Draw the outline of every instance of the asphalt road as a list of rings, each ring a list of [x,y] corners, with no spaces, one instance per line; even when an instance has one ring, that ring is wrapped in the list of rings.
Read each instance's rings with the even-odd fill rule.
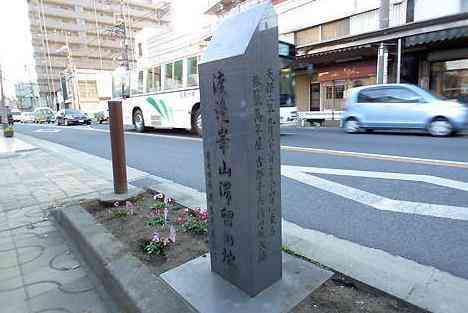
[[[344,134],[341,130],[332,128],[310,129],[284,129],[281,140],[283,169],[288,173],[282,179],[283,218],[302,226],[319,231],[369,247],[378,249],[413,260],[424,265],[430,265],[468,280],[468,162],[468,135],[446,138],[433,138],[423,134],[390,132],[353,135]],[[137,169],[204,191],[202,141],[184,132],[160,131],[141,134],[126,132],[127,164]],[[90,127],[67,127],[28,125],[17,125],[18,132],[57,143],[105,158],[110,159],[110,149],[107,126],[94,125]],[[350,152],[379,154],[346,156],[341,151]],[[387,155],[409,157],[390,160]],[[289,148],[285,147],[301,147],[306,149]],[[300,169],[291,166],[308,168]]]

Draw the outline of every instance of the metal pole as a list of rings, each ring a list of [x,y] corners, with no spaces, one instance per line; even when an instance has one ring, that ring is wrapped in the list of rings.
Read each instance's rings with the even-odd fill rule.
[[[3,80],[3,73],[1,65],[0,66],[0,94],[1,100],[0,98],[1,118],[1,123],[4,125],[8,124],[7,123],[8,117],[6,108],[4,91]]]
[[[400,37],[398,40],[397,63],[397,72],[396,83],[400,83],[401,81],[401,70],[402,52],[402,40]]]
[[[114,187],[114,192],[117,194],[125,194],[128,190],[126,166],[125,141],[124,138],[123,117],[122,110],[122,101],[109,101],[108,103],[110,124],[110,133],[112,156]]]

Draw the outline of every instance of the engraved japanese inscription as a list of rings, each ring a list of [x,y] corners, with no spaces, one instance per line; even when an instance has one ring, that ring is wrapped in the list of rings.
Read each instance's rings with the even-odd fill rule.
[[[271,4],[262,4],[229,18],[218,28],[203,58],[200,68],[200,79],[206,189],[209,217],[209,236],[212,270],[253,297],[281,279],[281,227],[279,113],[279,82],[278,37],[276,16]]]

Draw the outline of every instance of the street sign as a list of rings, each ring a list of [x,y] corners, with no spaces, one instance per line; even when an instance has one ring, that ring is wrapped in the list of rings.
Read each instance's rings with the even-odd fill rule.
[[[281,231],[279,93],[279,70],[277,17],[271,4],[263,4],[227,19],[220,26],[214,35],[200,65],[200,83],[207,199],[209,214],[209,240],[212,271],[253,297],[282,278]]]

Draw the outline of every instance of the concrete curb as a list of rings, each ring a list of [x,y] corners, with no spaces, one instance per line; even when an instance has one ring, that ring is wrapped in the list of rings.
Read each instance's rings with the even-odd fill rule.
[[[54,210],[51,213],[55,220],[73,241],[89,268],[91,268],[112,299],[119,305],[124,313],[193,313],[197,312],[185,300],[160,278],[153,275],[145,264],[130,254],[127,248],[102,225],[97,224],[93,217],[80,206],[71,206]]]

